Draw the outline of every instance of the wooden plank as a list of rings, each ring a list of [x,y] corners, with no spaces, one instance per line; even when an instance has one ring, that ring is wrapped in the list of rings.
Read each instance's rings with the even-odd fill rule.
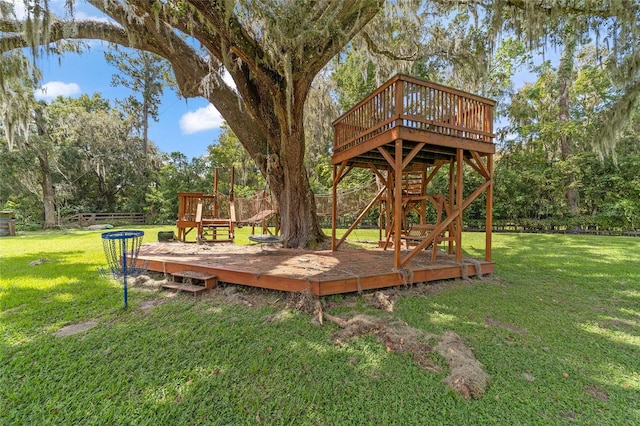
[[[493,143],[452,136],[438,133],[401,126],[397,126],[386,130],[363,142],[354,146],[334,154],[331,160],[334,165],[358,157],[378,148],[391,143],[397,139],[402,139],[408,142],[422,143],[426,144],[422,150],[428,152],[432,152],[443,153],[442,147],[453,149],[461,148],[465,150],[478,152],[484,154],[491,154],[495,153],[495,146]],[[441,147],[438,151],[437,147]]]
[[[422,149],[425,145],[425,143],[418,143],[404,159],[402,163],[402,170],[406,169],[411,161]]]
[[[209,289],[203,286],[193,285],[191,284],[177,283],[167,283],[162,285],[163,289],[176,292],[182,292],[189,293],[195,296],[199,295],[209,290]]]
[[[342,172],[347,162],[342,162],[339,169],[337,165],[333,165],[332,170],[333,175],[332,184],[332,206],[331,221],[332,225],[331,240],[331,250],[334,251],[336,250],[336,239],[337,217],[337,191],[338,177]]]
[[[453,148],[461,148],[465,150],[474,151],[481,153],[495,153],[495,145],[492,143],[478,141],[426,131],[418,130],[402,126],[397,129],[399,138],[415,142],[424,142],[424,143]]]
[[[351,108],[340,117],[331,124],[334,126],[344,121],[346,117],[350,116],[351,114],[361,108],[365,104],[371,100],[380,93],[382,93],[396,81],[400,78],[400,75],[396,75],[390,79],[368,96],[359,102]]]
[[[447,86],[404,74],[399,74],[395,76],[404,81],[409,82],[416,85],[431,88],[442,92],[449,93],[461,96],[468,99],[476,100],[482,103],[491,106],[496,106],[496,101],[488,98],[473,94],[457,89]]]
[[[435,264],[432,268],[416,269],[411,271],[412,278],[411,282],[406,282],[407,277],[397,272],[390,272],[382,275],[366,276],[353,278],[353,277],[338,280],[320,281],[318,296],[323,296],[386,288],[394,287],[402,285],[437,281],[451,279],[462,278],[462,271],[460,265],[445,265]],[[483,275],[493,273],[493,263],[481,263],[481,272]],[[468,277],[474,276],[478,275],[473,264],[464,264]]]

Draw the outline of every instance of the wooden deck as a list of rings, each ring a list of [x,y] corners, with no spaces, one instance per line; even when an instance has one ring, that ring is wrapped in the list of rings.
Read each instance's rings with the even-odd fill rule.
[[[225,243],[212,246],[177,243],[154,243],[141,246],[138,262],[152,271],[170,274],[182,271],[191,271],[217,277],[218,282],[230,283],[275,290],[295,292],[310,291],[313,295],[321,296],[385,288],[408,284],[478,275],[477,267],[482,275],[493,273],[493,262],[464,258],[462,265],[455,262],[452,256],[439,252],[436,262],[431,262],[431,250],[422,252],[401,270],[393,270],[394,251],[378,249],[346,249],[338,251],[307,251],[284,249],[272,246],[245,246]]]

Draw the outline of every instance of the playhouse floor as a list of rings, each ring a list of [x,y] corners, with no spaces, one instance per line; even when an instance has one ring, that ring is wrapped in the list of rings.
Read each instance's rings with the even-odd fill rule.
[[[308,291],[318,296],[397,286],[407,284],[478,275],[478,268],[483,275],[493,272],[493,263],[482,260],[465,258],[462,265],[456,264],[452,256],[439,252],[436,262],[431,262],[431,249],[421,252],[402,270],[393,270],[393,250],[371,249],[343,249],[336,251],[308,251],[279,248],[273,245],[238,245],[231,243],[223,243],[206,245],[172,242],[144,244],[140,249],[138,261],[152,271],[168,274],[184,271],[193,271],[217,276],[219,282],[223,282],[293,292]]]

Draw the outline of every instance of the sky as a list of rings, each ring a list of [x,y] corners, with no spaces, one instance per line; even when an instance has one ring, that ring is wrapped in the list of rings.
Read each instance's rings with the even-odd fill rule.
[[[208,145],[216,142],[221,132],[222,118],[215,108],[203,98],[179,99],[175,91],[165,89],[159,108],[159,122],[150,121],[149,137],[162,152],[169,153],[175,151],[181,152],[189,158],[196,157],[206,154]],[[109,49],[108,44],[97,41],[90,41],[88,50],[80,54],[72,53],[65,54],[59,61],[58,57],[41,58],[37,64],[42,71],[41,90],[36,93],[36,99],[50,101],[58,96],[77,97],[83,94],[91,95],[98,92],[105,98],[112,100],[125,98],[133,94],[128,88],[111,86],[112,75],[118,72],[116,68],[108,64],[104,58],[104,52]],[[100,18],[100,11],[79,0],[74,13],[77,19]],[[64,16],[63,5],[65,0],[52,0],[50,3],[53,11],[60,16]],[[14,3],[18,17],[24,16],[22,0],[10,0]]]
[[[203,98],[179,99],[174,91],[165,88],[159,109],[159,122],[150,120],[149,129],[149,137],[161,151],[167,153],[175,151],[181,152],[189,158],[201,156],[206,153],[207,146],[217,141],[223,120],[218,111]],[[118,70],[106,63],[103,52],[108,49],[107,45],[94,44],[89,51],[81,54],[66,54],[59,62],[57,58],[45,59],[39,65],[43,74],[41,90],[36,92],[36,98],[50,101],[58,96],[75,97],[85,94],[99,93],[105,98],[112,100],[125,98],[133,93],[128,88],[111,86],[112,75]]]

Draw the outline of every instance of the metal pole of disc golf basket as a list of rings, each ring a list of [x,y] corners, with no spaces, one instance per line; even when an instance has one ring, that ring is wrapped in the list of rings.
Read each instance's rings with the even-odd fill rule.
[[[127,274],[137,271],[136,264],[137,259],[144,232],[139,230],[123,230],[121,231],[114,231],[102,233],[103,246],[110,272],[115,277],[123,276],[124,294],[124,309],[128,308],[127,291]]]

